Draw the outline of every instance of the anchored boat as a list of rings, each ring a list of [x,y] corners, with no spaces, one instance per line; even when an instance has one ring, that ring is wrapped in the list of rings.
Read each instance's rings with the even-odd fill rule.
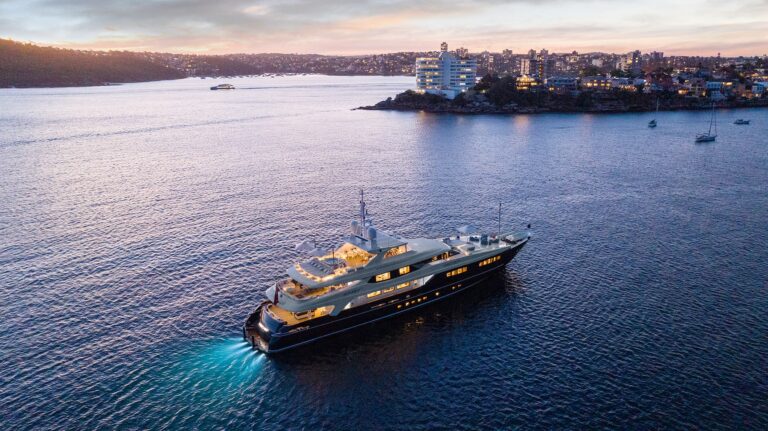
[[[657,122],[655,117],[650,121],[649,120],[648,126],[649,128],[653,128],[657,127]],[[658,116],[659,102],[658,98],[657,97],[656,110],[656,114],[655,116]]]
[[[287,276],[266,291],[266,298],[248,318],[243,327],[243,337],[264,353],[275,353],[299,346],[373,322],[397,315],[470,289],[485,280],[494,272],[504,267],[530,240],[530,232],[481,234],[471,225],[459,227],[459,235],[439,239],[417,238],[408,239],[377,230],[367,215],[366,204],[361,190],[359,219],[351,222],[351,232],[342,245],[327,252],[306,241],[297,245],[297,249],[310,251],[315,257],[288,267]]]
[[[231,90],[235,89],[235,86],[231,84],[226,83],[224,84],[219,84],[215,86],[210,87],[211,90]]]
[[[712,106],[712,110],[708,132],[706,133],[697,134],[695,141],[696,143],[711,142],[715,141],[717,134],[717,127],[715,113],[715,104],[713,101]],[[712,130],[714,124],[714,134]]]

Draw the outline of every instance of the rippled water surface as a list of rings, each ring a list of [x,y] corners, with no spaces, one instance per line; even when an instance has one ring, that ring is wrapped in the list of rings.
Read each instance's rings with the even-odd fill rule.
[[[573,429],[768,428],[768,110],[721,111],[718,142],[696,146],[693,136],[707,127],[708,112],[659,113],[657,130],[646,129],[650,114],[601,115],[455,116],[349,110],[391,96],[411,85],[411,78],[299,77],[234,79],[235,91],[210,91],[211,80],[187,80],[95,88],[0,90],[0,420],[3,429],[452,429],[568,428]],[[503,272],[474,293],[277,358],[254,353],[238,338],[242,321],[297,255],[292,245],[309,236],[329,245],[341,238],[355,213],[358,187],[367,189],[370,211],[380,227],[407,236],[444,236],[459,224],[472,223],[494,231],[497,203],[502,202],[505,229],[533,224],[534,239]],[[752,118],[750,127],[731,124],[738,117]]]

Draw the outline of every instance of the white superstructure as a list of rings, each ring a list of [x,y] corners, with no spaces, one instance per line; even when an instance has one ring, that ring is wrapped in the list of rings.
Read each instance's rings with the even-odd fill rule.
[[[461,57],[447,50],[447,45],[444,41],[441,45],[441,53],[436,57],[422,57],[416,59],[416,91],[442,95],[451,99],[460,93],[472,88],[475,84],[477,69],[477,63],[475,59]]]

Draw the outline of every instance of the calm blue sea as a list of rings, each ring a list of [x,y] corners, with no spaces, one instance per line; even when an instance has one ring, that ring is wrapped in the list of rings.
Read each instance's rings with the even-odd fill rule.
[[[0,90],[0,422],[2,429],[348,429],[767,429],[768,417],[768,110],[721,111],[717,142],[697,146],[692,139],[709,124],[709,112],[659,112],[656,130],[645,127],[653,114],[498,116],[456,116],[350,110],[394,95],[412,85],[411,78],[299,76],[231,79],[236,91],[211,91],[207,88],[222,81],[192,79],[94,88]],[[327,246],[341,238],[356,212],[359,187],[365,187],[371,213],[379,227],[406,236],[445,236],[466,222],[495,231],[498,202],[503,202],[503,229],[533,227],[534,239],[504,271],[475,293],[275,359],[254,352],[239,338],[241,323],[297,255],[293,244],[310,237]],[[753,119],[750,127],[731,124],[738,117]]]

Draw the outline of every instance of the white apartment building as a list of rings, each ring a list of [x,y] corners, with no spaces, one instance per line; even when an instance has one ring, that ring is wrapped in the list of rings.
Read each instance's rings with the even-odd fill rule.
[[[436,57],[424,57],[416,59],[416,91],[440,95],[452,99],[462,92],[466,91],[475,85],[477,66],[476,59],[463,58],[455,54],[448,52],[447,45],[444,41],[441,45],[441,53]]]

